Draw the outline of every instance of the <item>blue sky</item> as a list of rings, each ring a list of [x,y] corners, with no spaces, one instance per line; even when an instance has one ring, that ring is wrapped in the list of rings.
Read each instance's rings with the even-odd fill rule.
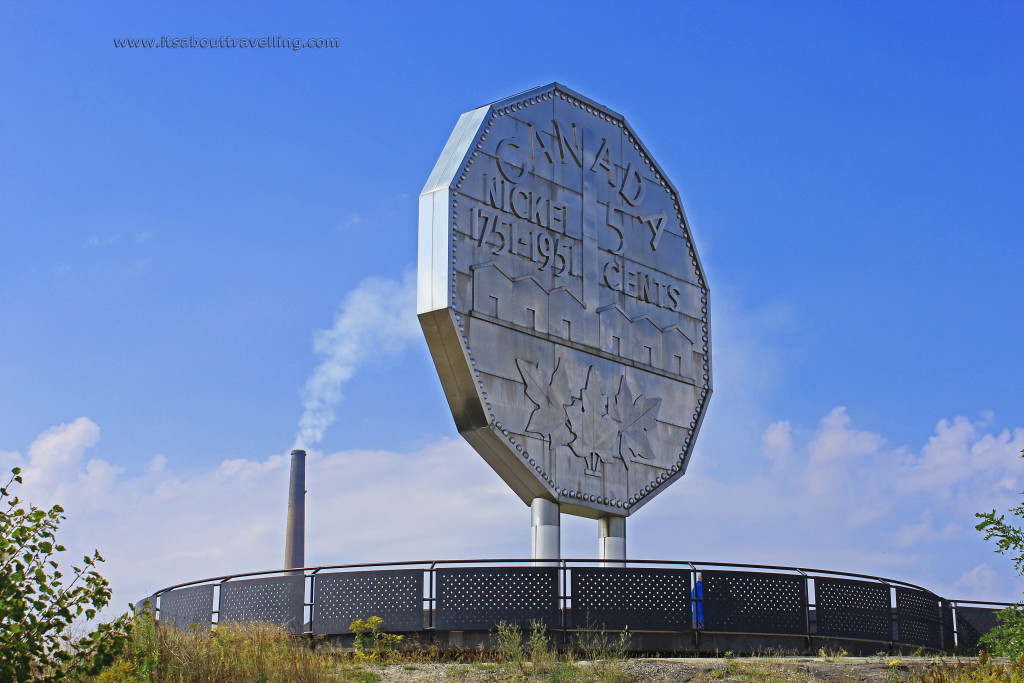
[[[687,476],[628,521],[631,556],[795,564],[880,574],[924,584],[951,597],[1015,600],[1024,586],[973,528],[975,511],[1010,507],[1024,488],[1024,356],[1020,353],[1024,198],[1024,8],[1011,2],[452,3],[169,4],[4,2],[0,9],[0,274],[0,465],[27,467],[26,493],[38,504],[65,503],[72,547],[103,551],[118,599],[129,600],[181,579],[278,566],[282,557],[287,463],[312,377],[333,377],[336,417],[310,455],[308,560],[313,563],[528,554],[529,512],[457,435],[411,309],[418,195],[459,113],[556,80],[623,114],[680,191],[711,287],[715,393]],[[116,49],[114,39],[176,37],[337,38],[338,49]],[[564,519],[563,555],[596,553],[594,522]]]

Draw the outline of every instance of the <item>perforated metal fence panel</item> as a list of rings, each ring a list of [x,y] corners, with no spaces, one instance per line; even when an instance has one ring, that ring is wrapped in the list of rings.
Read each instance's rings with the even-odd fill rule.
[[[630,568],[573,568],[571,572],[572,616],[574,628],[605,628],[618,631],[627,627],[632,630],[682,631],[692,629],[690,589],[690,571],[678,569]]]
[[[804,577],[796,575],[749,572],[704,571],[703,576],[703,602],[704,626],[706,631],[798,635],[807,633],[806,583]]]
[[[355,620],[377,616],[383,619],[382,629],[389,632],[400,631],[418,631],[424,628],[423,596],[424,590],[424,571],[419,569],[404,570],[359,571],[322,574],[314,575],[312,628],[314,633],[334,634],[351,632],[349,626]]]
[[[956,606],[957,645],[971,647],[977,647],[979,639],[998,624],[996,615],[999,610],[990,608],[968,607]]]
[[[304,576],[296,575],[270,578],[232,581],[221,584],[219,621],[223,623],[230,622],[265,622],[282,626],[294,634],[302,631],[304,607]]]
[[[955,646],[954,629],[954,622],[952,605],[949,601],[943,600],[940,603],[941,629],[941,644],[942,649],[951,649]]]
[[[439,630],[492,630],[502,621],[528,628],[531,621],[539,621],[548,628],[559,627],[558,582],[557,567],[496,567],[492,568],[473,568],[441,569],[436,571],[436,591],[435,628]]]
[[[892,628],[890,586],[881,583],[834,578],[814,578],[817,627],[817,635],[827,637],[842,637],[884,641],[891,640]]]
[[[181,588],[164,593],[160,597],[160,611],[159,615],[161,623],[183,629],[187,629],[193,626],[200,629],[210,629],[212,618],[214,589],[212,585]]]
[[[146,612],[154,616],[156,615],[157,599],[156,595],[150,595],[133,603],[134,611],[135,616]]]
[[[941,648],[939,598],[933,594],[919,590],[896,587],[896,606],[898,638],[899,642],[937,649]]]

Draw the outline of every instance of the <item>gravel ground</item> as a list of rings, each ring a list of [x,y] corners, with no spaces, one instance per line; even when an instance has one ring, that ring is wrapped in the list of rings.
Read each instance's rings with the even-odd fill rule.
[[[621,665],[629,681],[648,683],[678,682],[683,683],[727,683],[765,679],[763,675],[771,673],[770,680],[798,683],[890,683],[889,663],[892,659],[844,657],[829,661],[819,658],[775,657],[739,658],[729,660],[697,658],[640,658],[627,660]],[[380,674],[384,683],[423,683],[437,681],[456,683],[494,683],[509,678],[498,666],[491,664],[422,663],[418,664],[400,664],[366,668]],[[922,672],[937,660],[925,657],[901,657],[897,667],[901,681],[908,681],[914,672]],[[582,667],[593,666],[583,661]]]

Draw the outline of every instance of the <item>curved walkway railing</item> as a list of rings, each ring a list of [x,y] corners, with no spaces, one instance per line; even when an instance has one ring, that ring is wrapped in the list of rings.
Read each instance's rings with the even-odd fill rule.
[[[849,572],[781,566],[707,562],[631,560],[618,566],[602,566],[601,560],[579,559],[552,560],[488,559],[347,564],[233,574],[182,583],[160,590],[139,602],[137,607],[151,610],[163,624],[207,628],[218,623],[259,621],[281,624],[295,633],[344,635],[353,621],[379,615],[390,632],[460,633],[492,630],[500,621],[527,627],[535,621],[554,631],[600,629],[629,631],[635,634],[691,635],[692,646],[672,645],[670,649],[704,650],[715,637],[789,638],[810,648],[816,640],[941,649],[977,645],[978,638],[995,625],[995,612],[1008,604],[944,599],[922,587],[902,581]]]

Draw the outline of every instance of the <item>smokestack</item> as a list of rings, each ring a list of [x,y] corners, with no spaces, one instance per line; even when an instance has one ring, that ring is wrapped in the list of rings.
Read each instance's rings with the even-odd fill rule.
[[[291,468],[287,522],[285,557],[285,569],[300,568],[304,566],[304,525],[305,463],[306,451],[297,449],[291,451]]]

